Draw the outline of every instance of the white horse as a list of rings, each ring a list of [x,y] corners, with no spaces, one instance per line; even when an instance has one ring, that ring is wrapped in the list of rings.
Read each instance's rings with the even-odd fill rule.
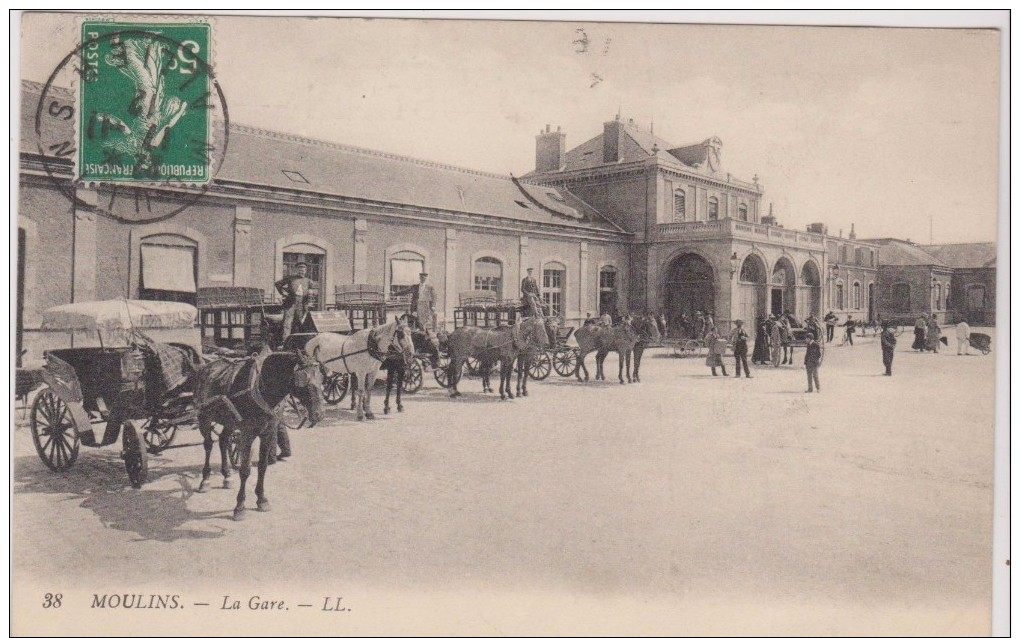
[[[376,418],[370,408],[371,390],[382,365],[388,356],[399,353],[408,364],[414,356],[415,351],[410,333],[404,323],[392,322],[373,328],[358,331],[350,335],[342,335],[334,333],[321,333],[305,344],[305,352],[317,360],[330,371],[350,375],[352,392],[356,393],[357,420]]]

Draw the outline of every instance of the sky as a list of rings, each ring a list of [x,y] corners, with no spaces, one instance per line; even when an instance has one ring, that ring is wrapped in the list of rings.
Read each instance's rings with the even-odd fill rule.
[[[569,149],[597,135],[617,113],[678,146],[716,136],[722,140],[722,170],[747,181],[758,174],[764,189],[764,208],[773,205],[781,225],[799,229],[812,222],[824,222],[834,234],[855,224],[858,237],[896,237],[940,243],[995,240],[999,157],[999,33],[991,30],[745,26],[257,17],[214,17],[212,65],[224,92],[232,122],[504,174],[523,175],[534,168],[535,136],[546,124],[562,127]],[[67,15],[27,14],[22,21],[21,78],[43,82],[75,44],[76,25]],[[575,41],[587,37],[587,52]]]

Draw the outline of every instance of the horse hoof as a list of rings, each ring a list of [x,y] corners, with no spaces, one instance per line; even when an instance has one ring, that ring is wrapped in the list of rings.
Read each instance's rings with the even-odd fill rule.
[[[365,417],[369,420],[375,420],[376,418],[374,414],[375,413],[368,413]]]
[[[204,480],[198,487],[195,492],[202,493],[206,493],[208,490],[208,486],[207,484]]]
[[[502,395],[501,395],[500,399],[502,400],[500,401],[504,401],[506,400],[506,396]]]
[[[626,385],[625,384],[624,380],[621,379],[619,383],[622,385]]]
[[[523,391],[523,393],[522,393],[524,397],[527,397],[528,395],[527,391]]]
[[[231,489],[233,485],[233,481],[231,479],[227,479],[225,478],[223,482],[222,489]]]
[[[513,393],[509,393],[507,397],[509,399],[514,399],[515,397]]]
[[[246,515],[246,511],[243,509],[235,509],[233,516],[233,521],[240,521],[244,519]]]
[[[271,511],[270,502],[267,500],[257,503],[257,510],[261,512],[266,512]]]
[[[362,415],[358,415],[357,418],[358,421],[362,421],[366,418]]]
[[[403,412],[404,410],[402,406],[398,406],[397,409],[398,412]]]
[[[386,407],[384,407],[384,415],[388,415],[390,412],[390,408]]]

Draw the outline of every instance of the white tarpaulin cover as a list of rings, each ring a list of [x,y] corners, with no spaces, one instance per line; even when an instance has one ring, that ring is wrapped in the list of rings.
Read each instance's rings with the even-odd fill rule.
[[[395,258],[391,260],[391,284],[401,286],[413,285],[419,283],[419,276],[424,270],[424,262],[418,259]]]
[[[141,245],[142,261],[142,277],[144,288],[151,290],[174,291],[196,293],[196,286],[194,268],[194,248],[178,246],[156,245]]]
[[[195,325],[197,318],[197,308],[188,304],[173,302],[137,300],[108,300],[102,301],[73,303],[52,307],[42,313],[42,330],[71,332],[86,331],[99,331],[113,334],[133,329],[168,329],[191,328]]]

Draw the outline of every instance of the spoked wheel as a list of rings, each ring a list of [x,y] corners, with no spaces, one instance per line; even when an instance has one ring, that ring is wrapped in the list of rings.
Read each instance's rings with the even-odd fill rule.
[[[409,394],[413,394],[420,390],[423,386],[423,368],[420,360],[415,359],[405,372],[403,384],[403,392]]]
[[[552,369],[552,363],[549,354],[543,351],[530,360],[528,375],[533,379],[537,381],[546,379],[549,376]]]
[[[695,356],[699,353],[701,348],[701,344],[699,340],[692,339],[685,342],[684,346],[685,356]]]
[[[277,417],[289,428],[294,429],[300,429],[309,423],[307,411],[302,404],[299,399],[292,394],[288,394],[276,408]]]
[[[438,365],[433,370],[433,375],[437,383],[444,388],[448,387],[449,383],[447,372],[447,370],[450,364],[450,357],[446,354],[440,354]]]
[[[39,392],[32,405],[30,419],[34,445],[40,458],[49,469],[56,472],[65,472],[75,463],[80,447],[79,438],[69,410],[64,401],[47,387]]]
[[[672,344],[672,352],[673,356],[679,357],[683,357],[687,356],[685,348],[685,341],[679,341]]]
[[[325,402],[329,405],[337,405],[342,401],[349,391],[350,381],[349,375],[336,372],[330,372],[324,377],[323,386],[323,394]]]
[[[142,436],[132,423],[126,421],[123,425],[123,441],[122,456],[124,460],[131,485],[136,489],[141,487],[146,480],[148,471],[147,456]]]
[[[148,419],[142,427],[144,439],[149,453],[156,454],[168,448],[174,440],[178,430],[177,423],[170,423],[161,420],[157,417],[153,416]]]
[[[479,361],[475,358],[470,356],[465,360],[464,367],[464,373],[470,377],[477,377],[480,373],[479,369],[480,365]]]
[[[553,354],[552,361],[553,368],[560,377],[568,377],[574,375],[578,366],[577,355],[577,351],[570,349],[557,351]]]

